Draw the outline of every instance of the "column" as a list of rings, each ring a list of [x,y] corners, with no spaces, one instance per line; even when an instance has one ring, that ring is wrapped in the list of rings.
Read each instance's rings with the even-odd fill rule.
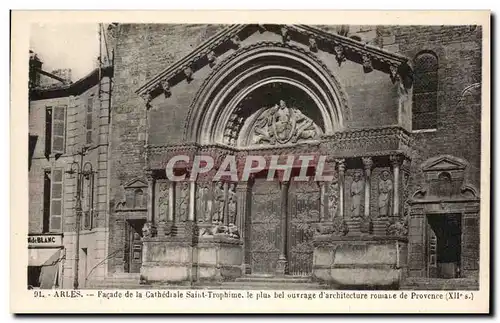
[[[153,225],[155,221],[154,216],[154,192],[155,180],[153,176],[153,173],[151,169],[147,169],[145,172],[146,174],[148,185],[148,191],[147,212],[147,222]]]
[[[188,217],[188,221],[193,222],[195,221],[195,211],[196,183],[193,179],[189,183],[189,198]]]
[[[324,222],[326,218],[326,210],[325,191],[325,182],[319,182],[320,192],[320,222]]]
[[[400,200],[399,195],[400,171],[401,161],[402,163],[402,157],[400,156],[394,155],[389,157],[392,165],[393,173],[393,216],[396,220],[399,216],[399,204]]]
[[[408,248],[408,259],[409,275],[412,277],[426,277],[426,268],[425,264],[427,260],[425,256],[426,242],[426,228],[425,213],[422,206],[413,205],[411,209],[409,225]]]
[[[169,204],[169,209],[167,215],[167,222],[172,223],[174,222],[175,206],[175,194],[176,182],[174,181],[170,181],[169,183],[168,192]]]
[[[236,223],[241,239],[244,240],[244,236],[246,219],[248,215],[249,207],[249,194],[250,192],[248,182],[239,182],[236,187],[237,201],[237,208]]]
[[[370,196],[371,192],[371,171],[373,164],[372,158],[370,157],[363,157],[362,159],[364,167],[365,175],[364,199],[364,213],[365,221],[369,220],[370,214],[370,204],[371,200]]]
[[[242,271],[244,274],[248,273],[249,275],[251,266],[250,265],[251,260],[247,251],[249,248],[249,242],[246,235],[247,230],[246,223],[249,222],[250,213],[251,197],[251,185],[249,185],[249,182],[239,182],[236,188],[237,200],[237,214],[236,223],[240,236],[240,240],[243,241],[243,255],[244,255],[242,267]]]
[[[289,181],[283,181],[281,185],[281,230],[282,232],[280,246],[280,253],[276,268],[276,275],[285,275],[287,271],[287,244],[288,212],[288,199]]]
[[[344,194],[345,188],[344,190],[345,184],[345,159],[337,159],[336,162],[338,166],[339,178],[338,176],[339,190],[339,215],[343,220],[344,216],[344,208],[345,210],[344,203]]]

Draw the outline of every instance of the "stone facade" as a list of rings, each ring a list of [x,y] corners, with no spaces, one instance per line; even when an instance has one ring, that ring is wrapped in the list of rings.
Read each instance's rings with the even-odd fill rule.
[[[480,135],[481,28],[473,26],[333,26],[117,24],[108,29],[109,46],[114,49],[112,106],[109,126],[103,135],[110,144],[99,149],[106,152],[106,186],[102,190],[107,199],[101,208],[109,221],[98,222],[106,233],[106,271],[108,276],[124,273],[141,273],[145,281],[193,282],[198,280],[219,281],[270,269],[253,263],[259,257],[276,257],[272,270],[278,274],[304,273],[329,284],[352,287],[361,279],[360,286],[399,286],[406,277],[434,277],[429,264],[431,257],[429,234],[438,230],[437,217],[460,214],[460,277],[476,277],[478,272]],[[312,152],[328,156],[327,163],[335,175],[335,183],[319,183],[313,188],[294,186],[258,187],[256,179],[235,185],[233,200],[228,197],[232,183],[222,183],[222,200],[217,199],[217,186],[203,182],[169,183],[165,177],[165,165],[170,157],[183,153],[192,156],[201,152],[219,158],[225,155],[295,155]],[[436,83],[431,83],[436,120],[433,128],[414,130],[414,82],[423,82],[415,59],[423,52],[437,58]],[[274,119],[273,110],[259,115],[254,106],[275,106],[295,114],[302,132],[285,139],[268,135],[273,124],[257,125],[253,120]],[[252,244],[255,228],[269,222],[277,228],[292,228],[276,232],[276,246],[263,253]],[[316,196],[318,216],[300,210],[300,198],[292,198],[296,192],[300,196]],[[276,222],[254,214],[263,205],[273,206],[277,202]],[[214,214],[220,200],[225,210],[219,218]],[[30,212],[30,222],[35,229],[38,215]],[[311,234],[301,242],[289,237]],[[33,210],[40,206],[33,195]],[[178,170],[189,173],[189,166]],[[33,178],[33,192],[38,192]],[[298,251],[303,242],[305,252]]]

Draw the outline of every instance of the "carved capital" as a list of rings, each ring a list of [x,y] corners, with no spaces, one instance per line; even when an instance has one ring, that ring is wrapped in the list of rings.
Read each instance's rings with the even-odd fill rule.
[[[346,58],[344,53],[344,49],[343,46],[339,45],[336,45],[334,48],[336,60],[337,60],[339,66],[342,65],[340,64],[346,60]]]
[[[148,168],[146,168],[145,170],[144,168],[144,173],[146,177],[146,178],[148,181],[149,182],[153,181],[154,177],[153,176],[153,170]]]
[[[371,72],[373,70],[372,61],[371,57],[365,54],[365,55],[362,56],[363,69],[365,73]]]
[[[373,162],[372,157],[362,157],[362,160],[364,167],[365,170],[371,170],[371,169],[373,166]]]
[[[339,173],[344,174],[344,172],[346,168],[345,163],[345,159],[336,159],[335,162],[337,163],[338,167]]]
[[[404,157],[400,155],[391,155],[390,158],[391,165],[394,167],[397,166],[401,166],[404,159]]]
[[[170,86],[168,79],[164,79],[160,84],[162,90],[165,96],[165,97],[169,97],[171,95],[171,91]]]
[[[318,49],[317,42],[315,38],[311,36],[309,39],[309,47],[312,52],[316,52]]]

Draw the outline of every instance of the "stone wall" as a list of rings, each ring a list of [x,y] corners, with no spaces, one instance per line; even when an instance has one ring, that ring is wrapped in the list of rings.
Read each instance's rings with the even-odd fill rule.
[[[144,101],[134,92],[145,82],[192,51],[201,43],[219,31],[224,26],[206,25],[143,25],[123,24],[114,29],[115,59],[115,69],[111,142],[110,179],[110,253],[117,253],[109,265],[111,271],[123,271],[123,243],[125,220],[114,213],[114,207],[123,197],[123,185],[132,179],[144,177],[145,155],[144,144],[182,144],[185,123],[189,107],[199,87],[211,69],[207,66],[195,72],[193,80],[188,84],[185,80],[172,87],[172,95],[166,99],[162,94],[154,100],[148,117]],[[476,94],[462,93],[466,87],[480,81],[481,31],[468,26],[432,27],[408,26],[350,26],[350,36],[361,36],[361,41],[413,59],[422,50],[434,50],[439,60],[438,127],[435,131],[413,133],[415,149],[412,154],[410,192],[422,182],[418,166],[428,158],[441,154],[451,154],[466,160],[471,163],[466,176],[473,185],[479,188],[480,147],[480,104]],[[391,82],[387,74],[377,71],[364,73],[361,65],[348,61],[339,66],[333,55],[320,51],[318,56],[337,78],[346,92],[351,113],[346,124],[348,128],[355,129],[398,124],[397,102],[398,98],[397,86]],[[279,35],[266,32],[261,34],[255,34],[243,41],[243,45],[263,40],[280,41]],[[338,26],[318,26],[328,31],[336,32]],[[230,50],[217,59],[221,60],[231,54]],[[303,46],[292,41],[292,45]]]

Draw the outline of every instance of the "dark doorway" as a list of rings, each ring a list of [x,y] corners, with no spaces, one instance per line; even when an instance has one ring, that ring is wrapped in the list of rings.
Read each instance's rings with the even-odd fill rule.
[[[133,273],[139,273],[142,265],[142,250],[143,246],[142,239],[142,230],[143,226],[146,221],[145,219],[136,219],[132,220],[127,220],[126,223],[127,238],[126,245],[125,255],[127,259],[125,263],[126,267],[126,272]]]
[[[460,277],[461,254],[461,218],[460,214],[448,214],[444,215],[430,215],[427,217],[428,221],[428,259],[429,277],[434,278],[456,278]]]

